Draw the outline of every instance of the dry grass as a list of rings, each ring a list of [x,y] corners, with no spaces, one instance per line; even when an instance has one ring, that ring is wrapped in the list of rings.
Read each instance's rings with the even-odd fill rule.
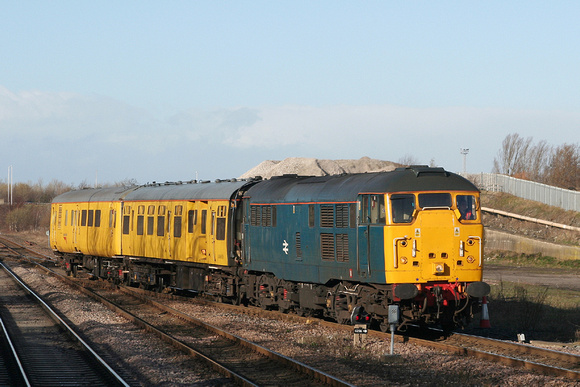
[[[514,213],[539,219],[551,221],[580,228],[580,212],[572,211],[567,211],[560,208],[543,204],[538,202],[522,199],[506,193],[488,192],[482,192],[481,197],[482,206]],[[580,246],[580,232],[550,227],[538,224],[500,216],[488,214],[484,214],[483,219],[484,226],[516,234],[551,242],[569,245]]]

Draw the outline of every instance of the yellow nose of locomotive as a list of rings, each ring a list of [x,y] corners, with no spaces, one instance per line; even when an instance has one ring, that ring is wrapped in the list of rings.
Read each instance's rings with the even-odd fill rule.
[[[462,282],[481,281],[482,275],[482,239],[483,227],[479,219],[476,206],[472,206],[472,213],[468,220],[457,207],[457,201],[469,195],[455,195],[449,194],[449,202],[447,206],[429,207],[422,207],[418,204],[418,210],[414,210],[413,217],[410,222],[402,223],[392,222],[385,230],[386,242],[393,246],[392,251],[386,251],[387,281],[395,283],[423,283],[433,281]],[[470,193],[470,201],[476,204],[476,196]]]

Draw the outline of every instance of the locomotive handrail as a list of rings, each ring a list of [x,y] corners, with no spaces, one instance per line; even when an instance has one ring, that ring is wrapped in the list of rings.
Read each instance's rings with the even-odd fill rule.
[[[481,268],[482,264],[482,246],[483,248],[482,238],[478,236],[470,236],[467,238],[470,238],[475,239],[479,241],[479,265]]]
[[[393,243],[393,251],[394,259],[393,264],[394,262],[394,268],[398,268],[398,241],[408,239],[408,236],[406,236],[402,237],[394,238]]]

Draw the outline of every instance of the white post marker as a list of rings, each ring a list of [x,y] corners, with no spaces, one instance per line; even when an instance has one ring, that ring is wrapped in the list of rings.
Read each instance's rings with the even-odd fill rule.
[[[389,305],[388,314],[388,323],[390,324],[391,338],[390,355],[394,355],[394,334],[396,327],[396,326],[399,322],[400,318],[400,310],[398,305]]]

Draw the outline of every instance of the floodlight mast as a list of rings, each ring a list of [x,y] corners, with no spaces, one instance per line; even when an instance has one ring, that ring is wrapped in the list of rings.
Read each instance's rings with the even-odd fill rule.
[[[467,148],[462,148],[461,147],[460,152],[463,156],[463,174],[466,174],[466,157],[469,152],[469,149]]]

